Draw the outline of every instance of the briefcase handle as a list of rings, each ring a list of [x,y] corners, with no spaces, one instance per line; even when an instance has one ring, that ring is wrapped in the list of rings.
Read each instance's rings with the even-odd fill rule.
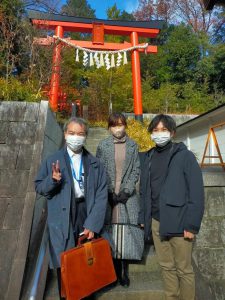
[[[85,242],[83,241],[87,240],[87,235],[84,235],[84,234],[78,238],[78,246],[80,246]]]
[[[80,245],[84,244],[84,242],[90,241],[88,242],[93,241],[95,240],[95,238],[89,239],[88,240],[87,235],[84,235],[84,234],[78,238],[78,246],[82,246]]]
[[[87,236],[86,235],[82,235],[82,236],[78,238],[78,247],[83,245],[83,246],[85,250],[86,257],[87,263],[89,266],[93,265],[94,259],[94,255],[92,245],[93,244],[89,242],[95,240],[94,238],[92,239],[87,239]]]

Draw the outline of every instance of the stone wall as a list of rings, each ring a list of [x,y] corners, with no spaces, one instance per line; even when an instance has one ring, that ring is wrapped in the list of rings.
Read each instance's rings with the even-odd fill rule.
[[[19,299],[20,292],[26,260],[35,203],[36,195],[33,182],[42,158],[59,148],[62,138],[62,132],[48,106],[48,102],[43,101],[39,103],[11,102],[0,102],[0,299],[15,300]]]
[[[176,114],[167,114],[170,115],[176,122],[177,126],[186,122],[198,116],[198,115]],[[143,114],[143,118],[150,121],[151,120],[158,114],[144,113]],[[125,116],[129,119],[134,119],[135,117],[134,113],[124,113]]]
[[[196,285],[198,300],[225,300],[225,172],[223,172],[221,167],[221,170],[216,171],[212,169],[203,172],[204,183],[205,187],[205,212],[200,232],[196,239],[193,255],[195,264],[196,278]]]

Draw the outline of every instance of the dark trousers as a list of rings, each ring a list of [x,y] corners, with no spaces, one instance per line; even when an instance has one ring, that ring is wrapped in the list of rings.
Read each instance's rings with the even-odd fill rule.
[[[66,298],[61,297],[61,268],[57,268],[57,277],[58,285],[58,289],[60,300],[64,300]]]

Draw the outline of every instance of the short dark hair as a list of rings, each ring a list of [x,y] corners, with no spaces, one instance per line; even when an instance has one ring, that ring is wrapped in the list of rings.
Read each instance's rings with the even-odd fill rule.
[[[66,121],[63,128],[64,132],[66,132],[69,124],[72,123],[76,123],[84,127],[85,128],[86,136],[88,133],[88,123],[83,118],[77,117],[71,117],[70,119]]]
[[[160,122],[162,122],[166,129],[167,127],[168,131],[176,133],[176,123],[174,119],[170,116],[162,114],[158,114],[160,115],[155,116],[150,123],[148,127],[148,130],[151,134],[153,131],[157,126]]]
[[[121,113],[115,113],[117,112],[110,114],[109,118],[108,119],[108,128],[116,126],[119,124],[119,120],[126,128],[127,124],[126,119],[124,115]]]

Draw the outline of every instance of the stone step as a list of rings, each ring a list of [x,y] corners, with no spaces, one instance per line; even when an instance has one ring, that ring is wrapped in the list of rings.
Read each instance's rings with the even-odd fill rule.
[[[102,140],[109,136],[109,134],[105,135],[107,134],[102,135],[104,134],[99,134],[95,133],[97,134],[89,135],[87,136],[87,140],[93,140],[91,139],[96,140]]]
[[[110,135],[108,134],[101,134],[95,133],[97,134],[89,135],[88,134],[87,139],[96,139],[100,140],[104,139]]]
[[[146,273],[132,274],[130,276],[130,284],[129,288],[118,285],[114,287],[106,287],[99,291],[95,293],[95,299],[98,300],[164,300],[164,295],[162,281],[158,276],[158,273],[153,272],[149,273],[145,272]],[[57,280],[55,275],[48,283],[47,289],[44,296],[44,300],[59,300],[57,285]]]
[[[158,278],[158,273],[151,272],[153,273],[144,273],[134,274],[130,275],[130,284],[129,288],[118,285],[112,289],[106,288],[96,294],[96,299],[99,300],[165,300],[164,296],[162,280]]]
[[[108,129],[101,127],[90,127],[88,133],[88,135],[96,134],[100,134],[104,135],[105,134],[109,134]]]
[[[129,264],[129,271],[131,274],[134,273],[140,273],[138,272],[146,273],[144,272],[150,273],[154,272],[159,274],[159,278],[160,276],[160,269],[159,265],[157,261],[157,256],[156,258],[154,247],[152,246],[147,245],[145,248],[145,249],[142,261],[134,261]]]
[[[108,136],[104,136],[96,135],[94,136],[88,136],[86,142],[86,143],[89,142],[87,143],[94,142],[98,142],[106,138]]]
[[[100,141],[104,139],[109,136],[109,133],[107,129],[98,127],[92,127],[94,128],[89,128],[89,131],[88,136],[86,142],[86,149],[94,155],[96,154],[97,147]]]

